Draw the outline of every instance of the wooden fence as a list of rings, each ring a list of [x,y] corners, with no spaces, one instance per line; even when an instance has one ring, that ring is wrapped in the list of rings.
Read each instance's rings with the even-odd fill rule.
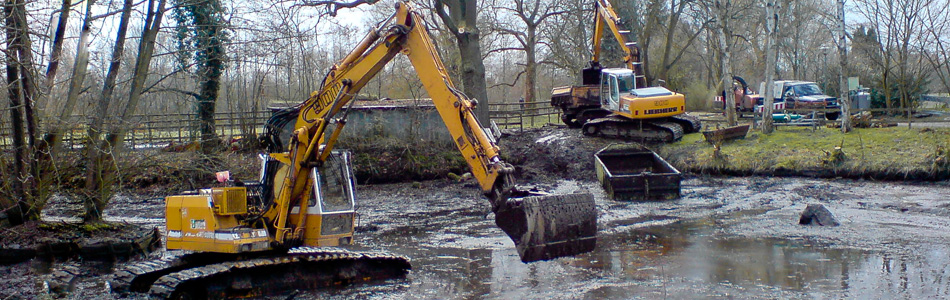
[[[560,112],[558,108],[551,106],[549,101],[538,101],[536,102],[490,104],[490,117],[493,122],[501,128],[515,128],[522,129],[542,126],[548,123],[560,123]]]
[[[161,115],[135,115],[128,124],[122,124],[128,129],[124,141],[125,145],[132,149],[159,148],[171,145],[181,145],[190,143],[198,140],[198,122],[193,114],[165,114]],[[491,118],[501,128],[514,128],[521,129],[559,122],[559,111],[546,101],[506,104],[493,104],[489,105]],[[272,112],[265,110],[250,112],[224,112],[215,114],[215,130],[219,138],[227,140],[238,137],[257,135]],[[75,118],[66,122],[71,127],[64,132],[63,145],[65,149],[78,149],[82,147],[86,134],[87,119]],[[10,124],[6,117],[0,123],[0,147],[8,147],[12,144]]]

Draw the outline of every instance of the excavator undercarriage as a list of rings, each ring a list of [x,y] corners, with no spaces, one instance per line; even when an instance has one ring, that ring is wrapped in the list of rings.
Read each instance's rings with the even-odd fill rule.
[[[617,115],[611,115],[606,117],[589,120],[582,126],[583,133],[588,136],[623,139],[634,141],[663,143],[672,142],[680,139],[685,134],[698,132],[701,128],[701,124],[698,118],[684,114],[660,119],[633,120]]]
[[[284,252],[260,253],[250,256],[210,255],[206,253],[196,253],[159,260],[141,262],[129,265],[116,272],[110,283],[113,293],[147,293],[152,297],[167,299],[217,299],[243,297],[257,297],[265,295],[278,295],[294,289],[309,289],[400,277],[406,275],[411,267],[408,258],[381,252],[354,252],[336,248],[300,247]]]

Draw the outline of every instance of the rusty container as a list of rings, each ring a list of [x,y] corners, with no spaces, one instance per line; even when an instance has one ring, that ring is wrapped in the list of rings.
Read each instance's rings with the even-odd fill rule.
[[[680,198],[682,174],[656,153],[648,149],[637,146],[621,146],[611,145],[602,149],[595,154],[595,164],[597,176],[607,194],[614,200],[629,201],[667,200]]]

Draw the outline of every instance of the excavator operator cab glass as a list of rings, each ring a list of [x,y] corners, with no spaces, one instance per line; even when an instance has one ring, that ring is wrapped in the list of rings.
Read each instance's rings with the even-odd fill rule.
[[[617,76],[618,82],[618,88],[621,93],[628,93],[636,88],[635,83],[635,77],[630,73],[625,74],[620,74]]]
[[[318,184],[314,185],[314,195],[317,201],[310,202],[319,204],[321,213],[332,213],[353,211],[354,207],[354,185],[350,163],[350,159],[349,152],[340,152],[334,151],[327,159],[321,167],[313,169],[312,178]]]
[[[603,97],[602,101],[604,106],[611,110],[617,110],[619,107],[619,101],[621,93],[620,85],[620,81],[618,81],[618,76],[615,74],[605,74],[604,78],[606,91],[604,91],[608,93],[602,93],[608,95],[608,97]]]

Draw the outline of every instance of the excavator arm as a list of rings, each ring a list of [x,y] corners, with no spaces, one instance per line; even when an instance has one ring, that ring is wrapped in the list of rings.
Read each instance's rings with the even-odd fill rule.
[[[600,64],[600,58],[602,42],[602,38],[604,31],[609,29],[619,44],[620,48],[624,51],[624,61],[628,68],[634,71],[637,88],[647,87],[646,81],[640,59],[640,49],[632,32],[628,30],[621,29],[621,19],[616,13],[608,0],[596,0],[595,5],[595,11],[594,30],[592,40],[593,53],[588,68],[584,69],[584,84],[599,84],[596,82],[588,82],[588,73],[599,79],[599,73],[602,68]]]
[[[354,96],[389,62],[399,53],[406,54],[438,111],[458,149],[469,165],[483,192],[487,196],[496,215],[496,222],[515,242],[523,261],[532,261],[588,252],[594,247],[596,230],[596,215],[592,195],[582,194],[555,196],[532,196],[515,189],[511,174],[513,167],[501,160],[499,148],[486,133],[474,114],[475,100],[470,99],[454,86],[420,16],[408,3],[398,2],[393,17],[371,30],[358,46],[329,71],[319,91],[315,92],[301,105],[287,152],[270,154],[272,158],[288,165],[287,175],[277,184],[281,189],[275,194],[274,205],[263,216],[272,221],[277,243],[300,241],[306,214],[302,208],[297,214],[295,222],[290,222],[291,206],[308,207],[307,189],[311,184],[308,174],[326,160],[346,122],[346,112]]]

